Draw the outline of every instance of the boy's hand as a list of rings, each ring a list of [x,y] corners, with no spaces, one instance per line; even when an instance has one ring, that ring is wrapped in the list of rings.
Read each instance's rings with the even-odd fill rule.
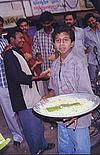
[[[68,119],[63,119],[63,122],[66,127],[68,127],[73,124],[74,124],[74,129],[76,129],[78,119],[79,118],[75,117],[73,118],[68,121]]]

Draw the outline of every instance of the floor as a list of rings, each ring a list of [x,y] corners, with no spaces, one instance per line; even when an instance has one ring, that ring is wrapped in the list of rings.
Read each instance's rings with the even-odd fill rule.
[[[51,143],[55,143],[55,148],[51,149],[52,150],[46,151],[42,154],[44,155],[51,154],[57,154],[57,128],[51,129],[50,126],[51,128],[51,124],[47,122],[44,122],[45,130],[45,137],[47,141]],[[30,153],[30,152],[27,145],[26,141],[24,140],[20,146],[21,147],[18,147],[14,146],[12,140],[9,144],[8,147],[6,147],[1,153],[0,151],[0,155],[2,153],[4,155],[11,154],[9,155],[14,154],[25,154],[23,155],[27,154],[29,155]],[[92,125],[90,129],[91,138],[92,148],[91,150],[92,154],[100,154],[100,133],[99,128],[95,130],[94,131],[94,127]],[[5,121],[4,117],[2,113],[1,108],[0,109],[0,131],[3,135],[5,138],[10,137],[12,139],[11,133],[10,132]]]

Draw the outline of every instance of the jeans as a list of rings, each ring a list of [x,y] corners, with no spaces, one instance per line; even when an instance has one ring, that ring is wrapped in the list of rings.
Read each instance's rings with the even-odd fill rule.
[[[36,117],[32,111],[32,109],[26,109],[18,112],[19,119],[21,123],[24,135],[29,147],[30,151],[33,154],[31,155],[36,155],[39,151],[46,148],[47,146],[47,144],[44,137],[44,127],[42,121],[37,117]]]
[[[58,150],[59,154],[90,154],[90,142],[89,129],[87,128],[76,128],[75,132],[73,129],[74,128],[66,128],[63,126],[59,124],[58,125]]]

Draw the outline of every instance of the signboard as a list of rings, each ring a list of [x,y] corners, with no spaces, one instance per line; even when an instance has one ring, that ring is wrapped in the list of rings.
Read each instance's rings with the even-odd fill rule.
[[[30,17],[34,15],[40,15],[42,12],[47,11],[54,13],[62,13],[68,11],[73,11],[84,10],[90,6],[89,0],[0,0],[0,16],[2,16],[3,17],[5,22],[4,25],[5,28],[12,27],[16,25],[16,21],[21,17]]]
[[[8,16],[12,16],[13,14],[13,16],[20,15],[24,15],[22,4],[19,0],[17,3],[17,1],[15,2],[10,2],[4,3],[0,3],[0,15],[4,17]]]
[[[4,23],[4,27],[6,28],[11,27],[17,25],[15,24],[18,19],[18,18],[23,17],[24,17],[24,13],[23,9],[22,4],[20,1],[16,2],[18,1],[13,2],[15,1],[10,2],[10,1],[6,3],[0,3],[0,16],[2,16],[3,17],[5,22]]]
[[[58,13],[67,11],[71,10],[71,11],[75,10],[79,10],[80,9],[79,0],[31,0],[31,2],[33,13],[34,15],[38,15],[40,14],[44,11],[49,11],[53,13]]]

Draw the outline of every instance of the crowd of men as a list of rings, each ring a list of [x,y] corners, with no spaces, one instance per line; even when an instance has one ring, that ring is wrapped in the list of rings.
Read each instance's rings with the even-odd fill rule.
[[[84,18],[87,26],[83,28],[76,26],[77,22],[77,15],[73,12],[65,12],[64,17],[63,23],[57,23],[53,28],[53,13],[46,11],[40,15],[40,22],[42,26],[41,30],[36,30],[36,27],[30,27],[29,22],[26,18],[21,18],[16,22],[16,26],[7,35],[7,40],[3,36],[3,27],[4,21],[2,17],[0,17],[0,104],[5,118],[9,128],[12,134],[14,145],[20,145],[23,140],[23,133],[28,144],[30,151],[32,155],[39,154],[47,149],[51,149],[56,146],[52,143],[47,143],[44,137],[44,130],[42,118],[36,115],[33,111],[33,104],[36,104],[42,98],[44,99],[52,96],[70,93],[81,92],[85,92],[93,94],[92,85],[96,78],[100,60],[100,23],[96,21],[96,17],[91,13],[86,14]],[[78,119],[74,118],[77,122],[77,126],[74,132],[74,125],[66,128],[62,122],[62,125],[58,123],[58,153],[63,154],[71,154],[90,153],[90,140],[88,128],[90,125],[91,116],[90,114]],[[20,121],[21,130],[16,119],[16,115]],[[95,54],[94,49],[96,49],[97,54]],[[69,146],[71,147],[69,150]]]

